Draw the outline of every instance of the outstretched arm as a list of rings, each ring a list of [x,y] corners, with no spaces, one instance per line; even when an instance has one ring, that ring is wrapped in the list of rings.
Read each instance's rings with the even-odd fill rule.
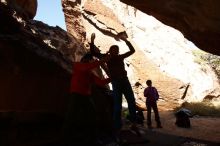
[[[119,34],[120,39],[124,40],[129,49],[129,51],[125,53],[120,55],[122,58],[126,58],[133,54],[134,52],[135,54],[135,50],[132,44],[127,40],[127,36],[126,32],[123,32]]]
[[[109,78],[101,79],[95,75],[93,75],[94,82],[98,85],[101,86],[103,86],[109,83],[110,83],[111,79]]]
[[[90,53],[91,51],[92,55],[100,59],[106,56],[106,54],[104,54],[100,53],[100,51],[94,44],[95,37],[95,33],[92,33],[91,38],[90,49]]]
[[[103,54],[99,52],[101,51],[94,45],[95,35],[95,33],[92,33],[91,37],[90,50],[91,54],[96,57],[100,59],[107,57],[107,54]],[[104,70],[109,77],[109,71],[106,65],[107,64],[101,64],[101,66]]]
[[[106,56],[104,57],[98,61],[91,62],[85,63],[79,62],[72,64],[79,70],[86,71],[87,70],[91,70],[99,66],[104,64],[109,60],[110,56]]]
[[[131,43],[127,40],[125,40],[125,42],[129,48],[129,51],[125,53],[120,55],[121,56],[123,57],[121,58],[126,58],[133,54],[134,52],[135,54],[135,50]]]

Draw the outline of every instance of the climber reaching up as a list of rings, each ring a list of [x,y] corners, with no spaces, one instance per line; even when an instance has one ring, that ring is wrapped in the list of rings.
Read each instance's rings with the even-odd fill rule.
[[[127,76],[127,72],[125,69],[124,63],[124,59],[128,57],[133,54],[135,50],[131,43],[127,40],[128,37],[125,31],[117,35],[117,39],[118,38],[124,41],[127,45],[129,49],[129,51],[123,54],[119,54],[119,47],[116,45],[112,45],[109,49],[108,53],[102,54],[98,48],[94,45],[95,36],[94,32],[91,36],[90,50],[92,54],[96,57],[100,59],[106,56],[110,56],[110,59],[106,62],[108,69],[110,78],[112,79],[112,84],[114,100],[114,114],[113,112],[114,120],[114,129],[116,133],[120,132],[120,130],[122,127],[121,115],[122,105],[122,95],[123,93],[128,103],[128,107],[130,116],[130,121],[132,122],[131,129],[136,131],[135,132],[139,135],[140,134],[136,126],[136,104],[133,91],[130,83]]]

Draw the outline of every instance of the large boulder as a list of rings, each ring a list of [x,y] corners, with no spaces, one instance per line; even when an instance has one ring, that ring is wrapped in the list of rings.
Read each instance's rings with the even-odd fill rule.
[[[0,111],[54,111],[52,112],[64,111],[66,106],[66,97],[69,91],[69,87],[72,69],[72,61],[78,61],[85,52],[85,47],[72,36],[65,31],[58,27],[51,27],[41,22],[33,20],[26,21],[25,25],[21,22],[17,21],[16,16],[12,17],[13,12],[14,10],[0,2],[0,11],[1,15],[0,20],[3,27],[0,28],[0,62],[1,66],[0,71]]]
[[[83,44],[70,34],[59,27],[52,27],[39,21],[18,19],[19,16],[15,15],[12,7],[0,3],[0,19],[2,26],[0,29],[0,110],[0,116],[1,128],[9,126],[10,132],[15,133],[16,137],[19,135],[19,137],[9,141],[10,145],[19,145],[21,136],[23,141],[29,145],[39,141],[43,142],[41,138],[48,142],[48,138],[50,137],[54,140],[60,140],[62,132],[61,131],[66,110],[68,106],[68,101],[73,62],[78,62],[87,51]],[[90,115],[96,117],[97,127],[101,131],[112,131],[112,109],[112,99],[103,88],[94,86],[92,94],[95,105],[97,111],[96,115]],[[82,116],[81,120],[85,119],[86,115],[80,115]],[[31,132],[27,134],[25,131],[26,128]],[[87,107],[82,105],[82,108],[89,108]],[[97,69],[97,73],[102,71]],[[36,131],[40,138],[36,136]],[[53,136],[58,136],[57,139]],[[26,139],[22,138],[29,137]]]

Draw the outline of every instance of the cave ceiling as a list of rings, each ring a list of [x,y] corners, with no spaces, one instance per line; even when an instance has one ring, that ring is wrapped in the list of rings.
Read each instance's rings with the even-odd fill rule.
[[[136,8],[149,15],[151,15],[163,23],[181,31],[186,38],[191,41],[202,50],[218,55],[220,55],[219,46],[220,48],[220,10],[219,8],[220,4],[220,0],[181,0],[156,0],[158,1],[152,0],[119,0],[124,3],[132,6]]]

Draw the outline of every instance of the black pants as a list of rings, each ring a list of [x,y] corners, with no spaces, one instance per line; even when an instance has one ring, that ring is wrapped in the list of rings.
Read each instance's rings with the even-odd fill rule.
[[[75,93],[72,93],[69,98],[68,105],[68,107],[64,124],[63,133],[64,131],[64,138],[66,145],[74,145],[81,146],[88,145],[92,145],[94,142],[96,134],[95,129],[96,131],[96,117],[94,105],[92,101],[90,96],[86,96]]]
[[[146,103],[147,109],[147,125],[150,126],[151,126],[152,122],[151,121],[151,111],[152,107],[155,115],[155,121],[157,122],[157,126],[160,126],[161,124],[158,110],[157,105],[157,103],[155,102],[151,102],[153,103]]]

